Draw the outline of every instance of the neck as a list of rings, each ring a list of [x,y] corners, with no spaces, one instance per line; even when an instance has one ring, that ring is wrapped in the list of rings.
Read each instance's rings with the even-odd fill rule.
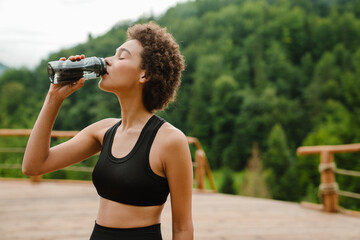
[[[143,103],[141,95],[137,94],[136,96],[121,96],[117,95],[120,104],[121,110],[122,125],[122,129],[127,129],[133,127],[137,125],[144,125],[147,121],[153,114],[147,110],[146,109]]]

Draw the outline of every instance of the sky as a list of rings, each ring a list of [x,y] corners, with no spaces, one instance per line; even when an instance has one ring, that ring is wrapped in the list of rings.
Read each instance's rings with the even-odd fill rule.
[[[94,37],[104,34],[112,28],[116,23],[126,20],[136,20],[141,16],[152,14],[156,16],[166,12],[167,9],[174,6],[180,2],[184,2],[187,0],[132,0],[128,1],[118,0],[0,0],[0,63],[12,68],[26,67],[31,69],[37,66],[42,59],[46,59],[50,53],[59,51],[61,49],[68,48],[87,41],[89,32]]]

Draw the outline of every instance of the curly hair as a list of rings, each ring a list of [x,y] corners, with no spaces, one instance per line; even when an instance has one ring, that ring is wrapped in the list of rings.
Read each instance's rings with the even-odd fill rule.
[[[142,59],[140,66],[140,68],[145,70],[146,76],[149,80],[144,84],[143,91],[143,102],[146,109],[151,112],[165,108],[169,103],[175,99],[176,91],[181,83],[181,74],[185,67],[184,58],[180,52],[179,47],[172,35],[166,31],[166,28],[162,28],[154,22],[150,22],[146,24],[137,24],[127,29],[127,34],[128,40],[138,40],[144,48],[141,55]]]

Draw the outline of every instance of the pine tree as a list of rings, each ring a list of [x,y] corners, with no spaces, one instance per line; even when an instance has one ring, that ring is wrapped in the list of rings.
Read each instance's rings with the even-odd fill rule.
[[[259,147],[257,143],[253,143],[252,155],[248,162],[246,170],[245,178],[239,192],[242,195],[250,196],[254,197],[269,198],[270,194],[265,180],[266,178],[266,174],[263,170],[262,164],[259,151]]]

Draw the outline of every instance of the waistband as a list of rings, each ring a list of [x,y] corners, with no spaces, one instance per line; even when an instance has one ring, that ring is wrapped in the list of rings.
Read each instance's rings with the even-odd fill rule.
[[[130,228],[115,228],[103,226],[96,223],[96,220],[95,223],[95,227],[101,229],[108,231],[121,232],[143,232],[156,231],[161,229],[161,225],[160,223],[149,226],[142,227]]]
[[[132,240],[162,240],[161,230],[160,228],[160,224],[151,225],[151,226],[131,228],[114,228],[102,226],[95,222],[95,226],[89,240],[117,240],[121,239]]]

